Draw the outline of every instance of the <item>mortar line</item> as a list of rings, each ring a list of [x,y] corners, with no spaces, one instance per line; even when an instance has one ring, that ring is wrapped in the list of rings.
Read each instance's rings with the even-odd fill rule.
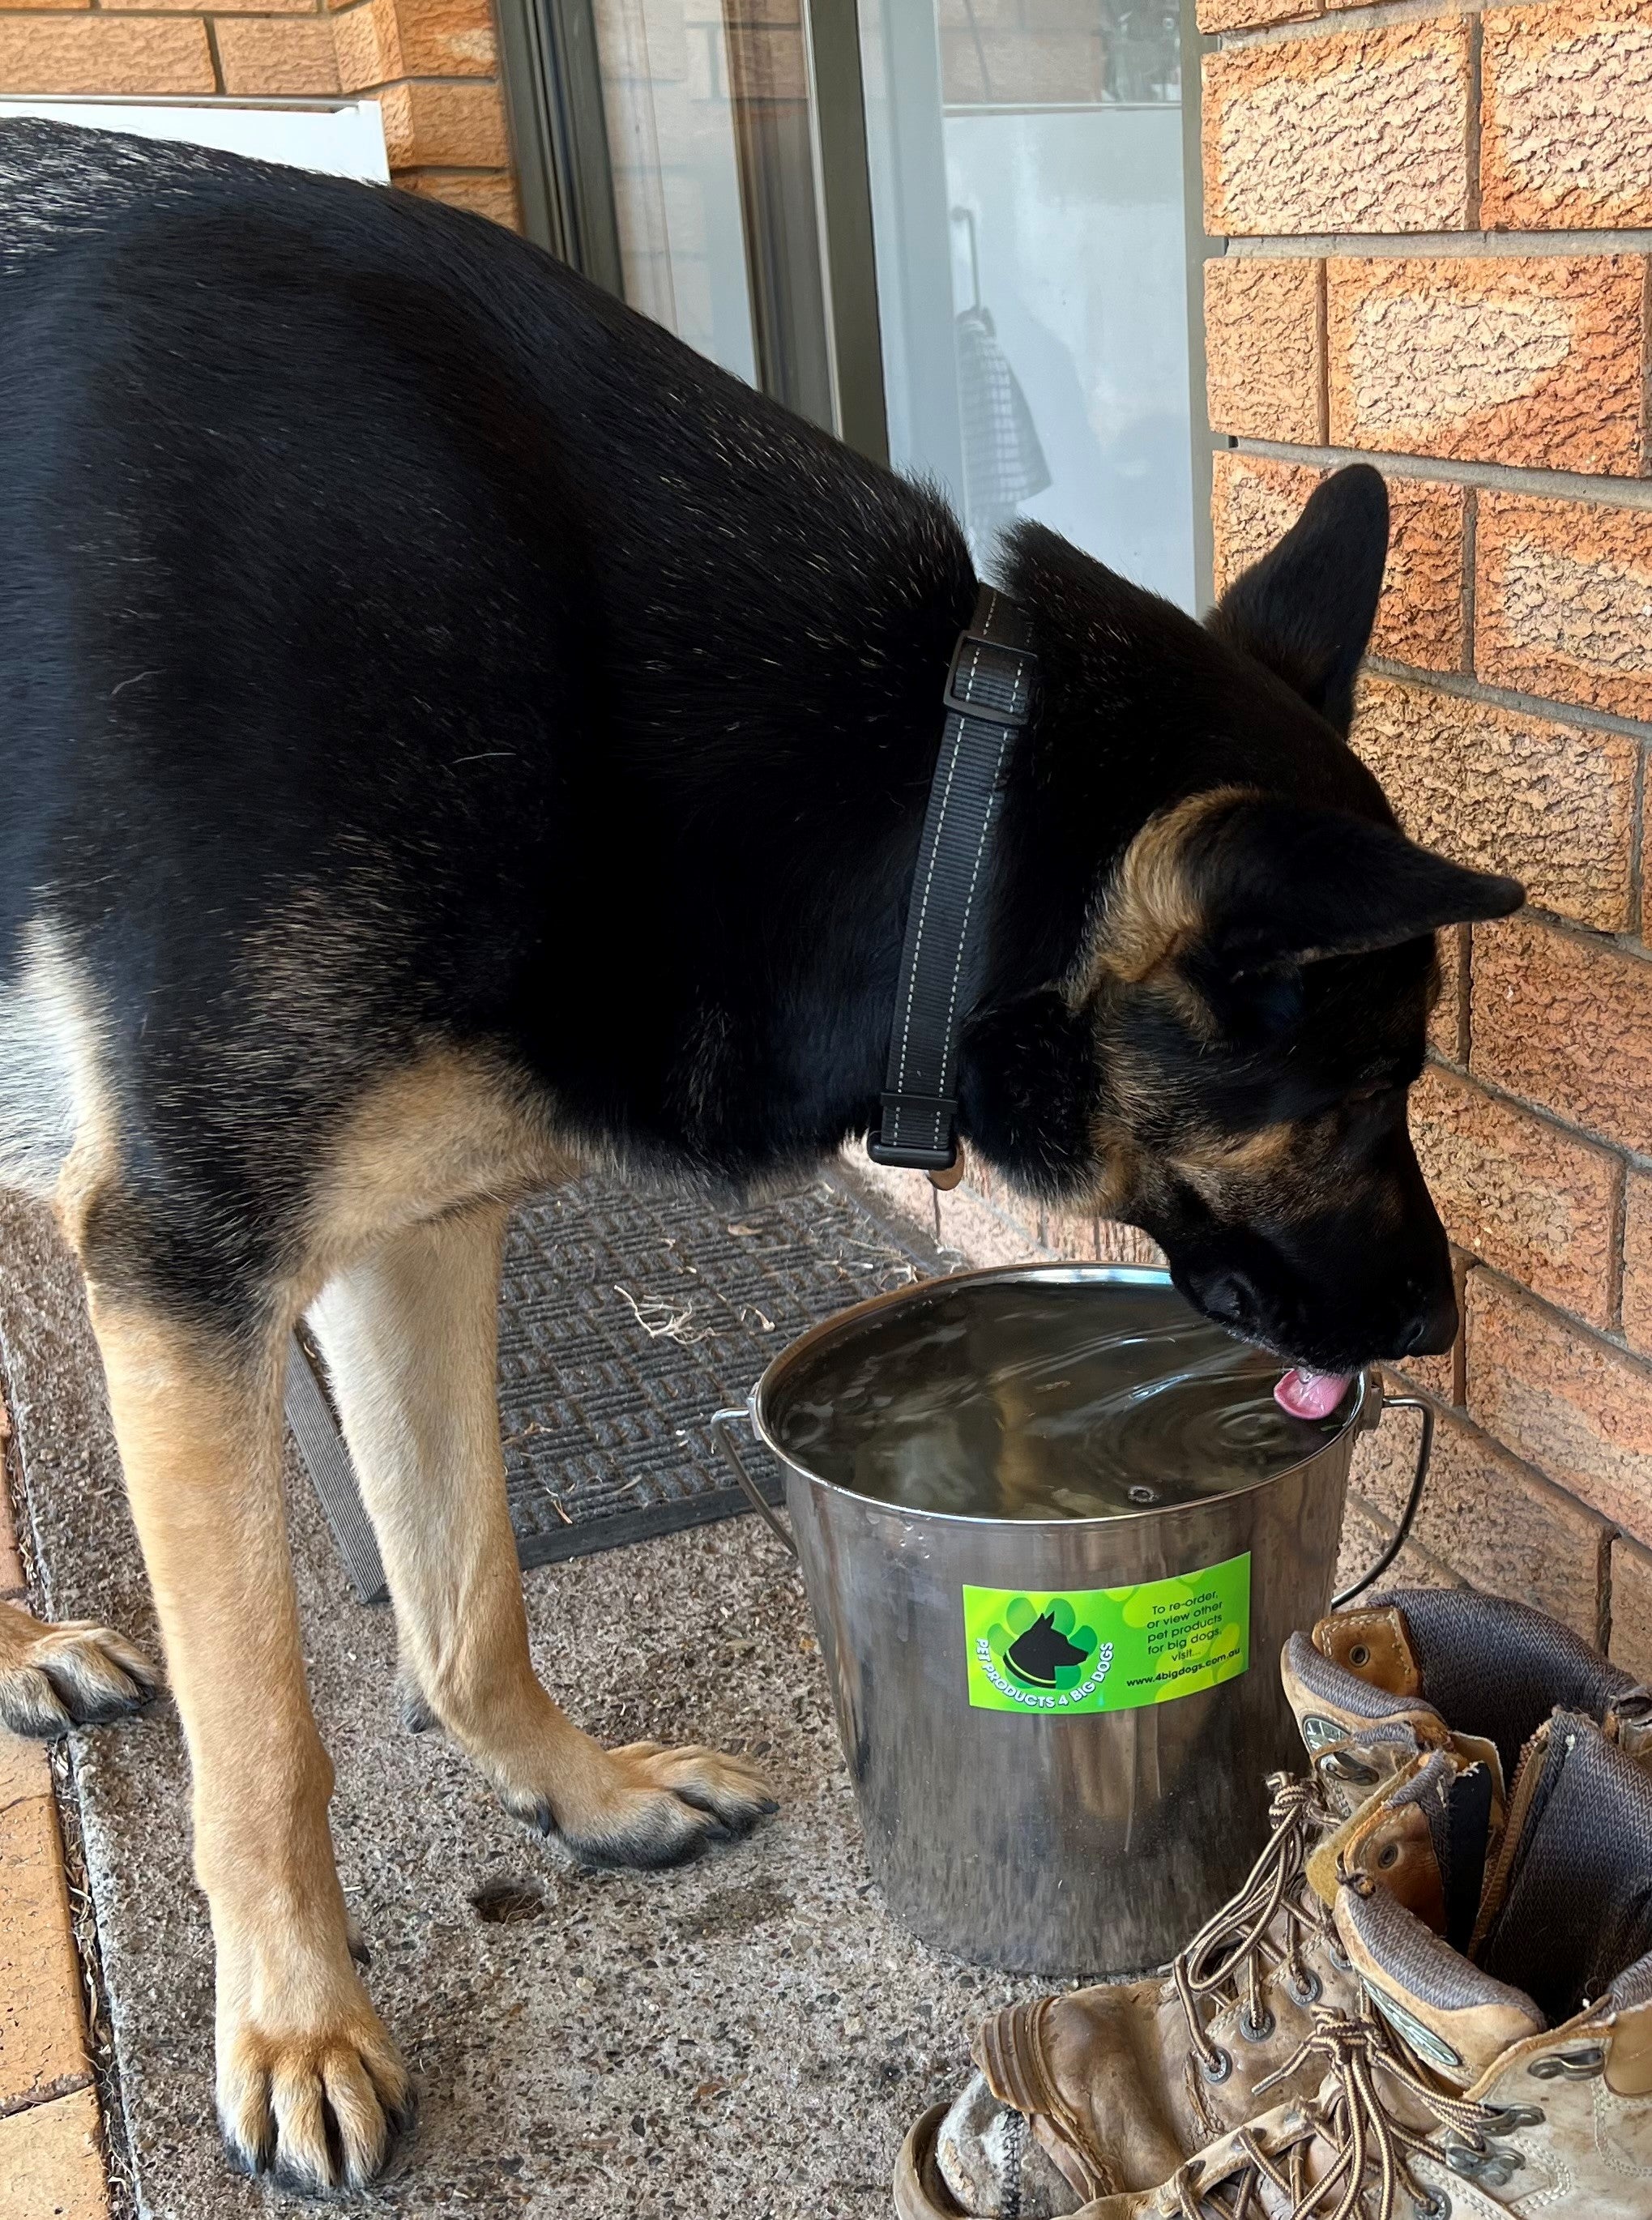
[[[1652,1379],[1652,1356],[1630,1347],[1618,1334],[1590,1325],[1587,1321],[1547,1298],[1538,1294],[1512,1275],[1478,1258],[1474,1268],[1530,1304],[1534,1304],[1579,1335],[1621,1358],[1626,1359],[1639,1375]],[[1550,1485],[1560,1485],[1549,1475]]]
[[[1465,488],[1462,608],[1463,636],[1461,666],[1463,676],[1472,678],[1475,676],[1477,600],[1478,487]]]
[[[1550,261],[1611,254],[1644,256],[1652,252],[1652,228],[1588,228],[1543,231],[1491,229],[1467,227],[1453,230],[1374,233],[1229,234],[1229,251],[1237,259],[1541,259]]]
[[[1219,34],[1219,52],[1225,54],[1295,43],[1324,43],[1350,32],[1383,28],[1410,23],[1480,18],[1496,0],[1387,0],[1387,4],[1376,3],[1302,15],[1288,21],[1232,28]]]
[[[1477,12],[1469,20],[1468,109],[1465,138],[1467,172],[1467,204],[1465,212],[1470,224],[1478,228],[1481,219],[1481,192],[1483,22]]]
[[[1318,355],[1317,426],[1322,440],[1330,440],[1330,350],[1328,321],[1328,288],[1326,266],[1322,259],[1318,265],[1315,283],[1315,345]]]
[[[1368,657],[1364,668],[1395,682],[1424,685],[1456,698],[1493,707],[1512,714],[1628,739],[1643,746],[1652,739],[1652,722],[1631,720],[1618,714],[1493,685],[1463,671],[1444,671],[1403,663],[1387,657]],[[1638,932],[1638,918],[1630,929]]]
[[[1321,469],[1356,462],[1371,464],[1387,474],[1406,478],[1424,478],[1600,506],[1652,510],[1652,479],[1586,475],[1582,473],[1328,445],[1313,446],[1236,435],[1233,445],[1238,452]]]

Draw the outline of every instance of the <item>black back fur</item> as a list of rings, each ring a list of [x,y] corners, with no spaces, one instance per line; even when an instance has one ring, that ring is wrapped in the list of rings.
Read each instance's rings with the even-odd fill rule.
[[[230,1313],[276,1264],[319,1151],[373,1076],[433,1038],[494,1046],[575,1135],[639,1168],[739,1182],[807,1163],[874,1118],[919,826],[939,738],[939,692],[976,586],[962,533],[943,502],[819,434],[518,239],[412,196],[45,124],[0,126],[0,1014],[45,919],[94,982],[119,1108],[123,1182],[104,1238],[111,1260],[182,1300]],[[1381,574],[1387,514],[1374,472],[1351,472],[1206,629],[1036,527],[1014,536],[1003,581],[1030,612],[1042,668],[1038,715],[1013,766],[962,1088],[965,1132],[1005,1172],[1055,1197],[1101,1196],[1201,1257],[1226,1217],[1206,1199],[1194,1240],[1177,1135],[1252,1132],[1372,1083],[1404,1090],[1420,1060],[1430,933],[1439,922],[1507,909],[1518,894],[1408,849],[1371,776],[1342,741]],[[1222,1038],[1204,1060],[1227,1093],[1193,1105],[1173,1007],[1096,982],[1111,889],[1130,842],[1156,812],[1221,788],[1322,812],[1304,864],[1279,864],[1275,826],[1222,820],[1188,867],[1216,935],[1182,968]],[[1409,1250],[1337,1348],[1364,1357],[1438,1292],[1438,1222],[1427,1217],[1428,1289]],[[1117,1052],[1164,1063],[1167,1131],[1138,1133],[1139,1072],[1120,1090]],[[1280,905],[1314,917],[1306,939],[1257,934],[1271,871]],[[1243,1325],[1285,1346],[1303,1307],[1272,1300]],[[1125,1190],[1107,1155],[1119,1135],[1160,1169]],[[1352,937],[1327,939],[1326,905],[1361,913]]]

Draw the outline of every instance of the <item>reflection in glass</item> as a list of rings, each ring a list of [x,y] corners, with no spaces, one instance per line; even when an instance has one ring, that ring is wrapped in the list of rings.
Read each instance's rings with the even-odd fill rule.
[[[978,560],[987,565],[999,531],[1019,516],[1040,519],[1128,575],[1191,607],[1194,596],[1179,21],[1175,9],[1103,0],[862,0],[862,36],[891,457],[901,466],[938,477],[963,512]]]
[[[816,200],[807,53],[800,0],[595,0],[595,25],[626,299],[729,370],[827,427],[832,408]]]

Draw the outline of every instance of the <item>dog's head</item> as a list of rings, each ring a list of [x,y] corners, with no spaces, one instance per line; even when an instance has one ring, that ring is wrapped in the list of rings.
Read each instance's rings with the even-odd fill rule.
[[[962,1085],[966,1132],[991,1162],[1065,1208],[1093,1208],[1143,1226],[1166,1250],[1176,1283],[1205,1313],[1291,1361],[1331,1372],[1449,1347],[1457,1326],[1448,1246],[1407,1134],[1406,1095],[1424,1062],[1428,1014],[1441,989],[1434,935],[1442,927],[1508,914],[1523,898],[1515,881],[1464,869],[1404,838],[1375,782],[1347,745],[1356,674],[1375,613],[1387,550],[1387,497],[1377,473],[1358,466],[1325,481],[1275,551],[1237,582],[1203,628],[1033,531],[1017,542],[1013,586],[1034,612],[1046,695],[1018,820],[1040,868],[1024,876],[1011,857],[1017,909],[1006,938],[1025,949],[1067,902],[1087,918],[1078,947],[1046,938],[1038,978],[1000,976],[968,1036]]]

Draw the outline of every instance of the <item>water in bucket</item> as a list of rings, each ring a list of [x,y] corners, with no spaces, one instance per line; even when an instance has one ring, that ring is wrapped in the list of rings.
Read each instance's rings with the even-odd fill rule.
[[[778,1446],[825,1481],[887,1504],[965,1517],[1019,1520],[1115,1518],[1196,1503],[1253,1487],[1313,1455],[1343,1429],[1344,1409],[1312,1422],[1289,1416],[1273,1399],[1279,1360],[1237,1342],[1156,1287],[1113,1287],[1103,1305],[1083,1286],[1035,1275],[935,1290],[836,1338],[800,1364],[776,1417]]]

